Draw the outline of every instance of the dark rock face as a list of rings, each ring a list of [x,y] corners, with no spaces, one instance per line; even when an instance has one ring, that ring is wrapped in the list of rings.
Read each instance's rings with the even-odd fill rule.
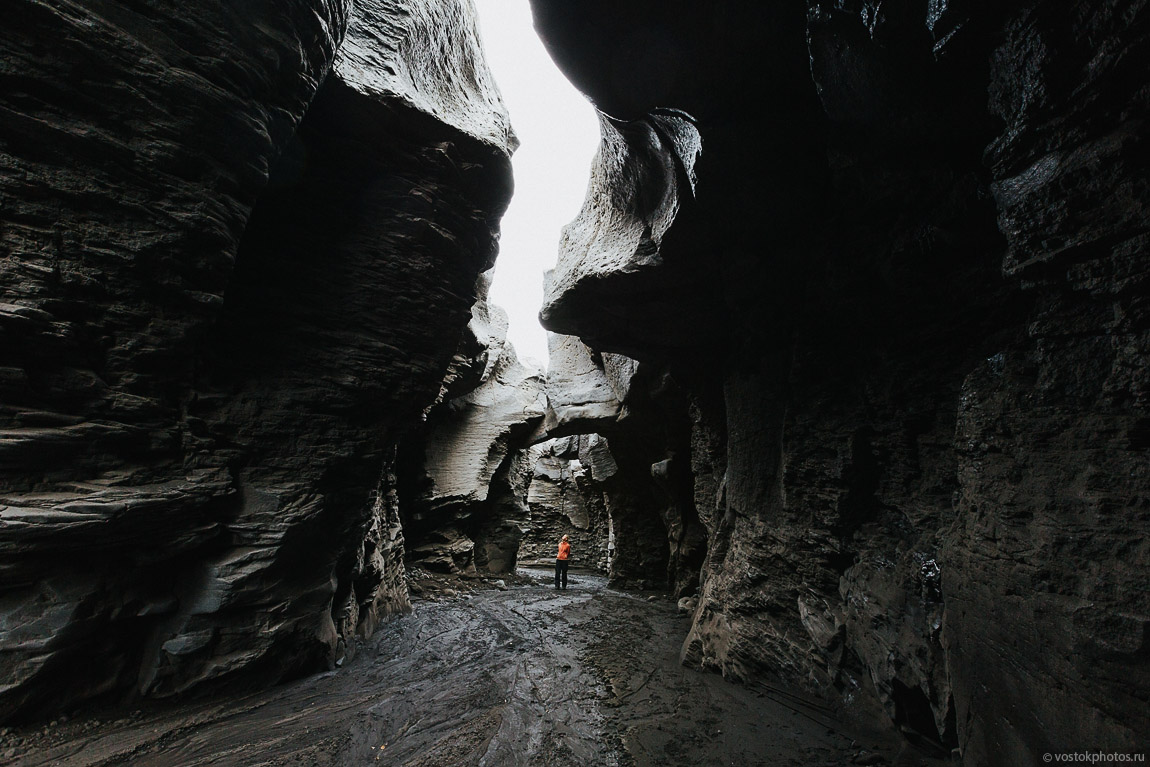
[[[1007,239],[1003,271],[1033,298],[1024,337],[971,370],[963,382],[955,437],[960,494],[956,501],[957,520],[942,552],[952,567],[942,584],[952,599],[954,619],[944,625],[944,646],[966,661],[953,675],[959,721],[971,722],[968,733],[974,754],[1009,753],[1020,759],[1044,741],[1059,749],[1075,742],[1111,743],[1134,750],[1150,730],[1146,660],[1149,606],[1147,528],[1150,379],[1149,254],[1146,69],[1133,63],[1150,55],[1150,7],[1145,3],[1101,3],[1077,5],[1069,16],[1050,6],[1028,9],[1009,18],[991,64],[990,108],[1006,125],[987,150],[999,227]],[[1009,646],[1009,660],[1023,665],[1031,682],[1014,694],[987,701],[979,692],[991,676],[990,654]],[[1006,735],[992,724],[1007,716],[1017,728]],[[1050,722],[1073,722],[1071,729],[1051,732]]]
[[[475,531],[474,559],[477,569],[496,574],[514,572],[520,562],[522,539],[531,526],[528,496],[534,473],[534,467],[538,452],[532,449],[516,450],[492,480],[487,513]]]
[[[922,743],[961,748],[965,764],[1020,764],[1085,743],[1130,752],[1150,726],[1144,658],[1147,607],[1148,379],[1146,88],[1148,5],[1099,1],[1066,4],[874,3],[743,4],[738,8],[533,0],[538,27],[560,64],[605,113],[603,142],[584,210],[566,231],[542,318],[550,330],[580,337],[599,355],[618,353],[667,369],[687,401],[666,409],[686,424],[667,428],[674,458],[628,447],[635,434],[620,420],[609,437],[612,455],[647,464],[707,531],[699,599],[683,660],[736,677],[776,675],[805,683],[858,711],[884,715]]]
[[[325,2],[210,4],[160,10],[85,3],[65,7],[25,0],[8,9],[0,40],[3,122],[0,132],[3,262],[0,529],[0,718],[32,715],[106,692],[166,695],[237,675],[267,681],[341,660],[387,613],[407,607],[393,457],[398,434],[434,401],[477,295],[477,277],[494,259],[496,225],[510,192],[511,131],[480,54],[469,3]]]

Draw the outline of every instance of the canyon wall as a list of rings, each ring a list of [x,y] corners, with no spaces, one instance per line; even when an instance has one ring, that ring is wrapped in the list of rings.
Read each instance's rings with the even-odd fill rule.
[[[545,413],[544,373],[521,363],[507,338],[508,318],[502,309],[487,302],[486,291],[492,275],[487,274],[480,300],[474,305],[468,331],[452,363],[438,401],[428,411],[423,423],[409,434],[401,446],[397,467],[401,516],[409,541],[409,558],[424,567],[439,572],[474,571],[477,565],[499,573],[513,569],[527,509],[526,500],[535,458],[523,452],[538,436]]]
[[[342,662],[386,614],[407,609],[403,548],[444,569],[510,570],[519,557],[547,562],[557,534],[586,535],[575,553],[622,585],[663,586],[698,597],[683,662],[735,678],[794,681],[942,752],[958,748],[966,764],[1028,764],[1044,752],[1137,749],[1150,727],[1147,677],[1150,373],[1146,120],[1150,5],[1144,0],[752,3],[532,0],[537,26],[558,63],[599,108],[602,137],[583,212],[566,228],[541,317],[554,333],[548,381],[517,363],[485,294],[516,141],[483,60],[468,0],[269,0],[191,6],[14,0],[0,35],[0,720],[30,718],[103,695],[173,695],[211,685],[264,683]]]
[[[1146,149],[1149,4],[1121,2],[684,4],[532,1],[537,27],[559,65],[601,111],[602,141],[583,210],[565,231],[541,317],[549,330],[581,338],[595,355],[622,354],[663,371],[684,394],[661,414],[688,479],[666,484],[677,508],[690,509],[706,530],[697,606],[683,662],[743,679],[781,678],[806,685],[861,716],[885,719],[925,747],[960,751],[965,764],[1025,765],[1045,752],[1138,749],[1150,725],[1145,658],[1150,606],[1148,532],[1150,369]],[[652,456],[626,449],[628,429],[620,421],[612,452],[659,470]]]
[[[689,432],[685,397],[663,366],[641,363],[622,354],[597,352],[577,338],[550,333],[549,338],[549,366],[547,376],[548,411],[544,426],[552,437],[579,435],[576,454],[583,471],[579,487],[589,505],[603,506],[610,530],[607,573],[611,585],[644,588],[670,587],[679,596],[695,590],[706,538],[690,497]],[[553,283],[557,273],[550,272],[546,279]]]
[[[640,475],[622,474],[601,431],[612,431],[617,420],[625,419],[638,364],[620,355],[595,356],[578,338],[551,335],[547,376],[519,364],[506,337],[507,321],[501,309],[477,302],[468,339],[455,359],[444,388],[444,398],[428,411],[425,424],[406,437],[397,462],[400,506],[411,565],[438,572],[512,572],[518,566],[552,567],[560,537],[569,535],[574,550],[572,565],[607,572],[614,583],[628,583],[627,573],[644,575],[631,583],[659,586],[666,580],[665,534],[655,505],[642,502],[652,485],[648,464],[639,464]],[[616,545],[632,548],[622,557],[613,557]],[[642,544],[653,539],[660,542],[651,553]]]
[[[406,0],[209,2],[185,6],[20,0],[7,6],[0,36],[0,289],[0,720],[56,711],[101,694],[161,696],[231,680],[267,682],[341,662],[382,616],[407,607],[393,457],[398,436],[436,400],[496,250],[498,220],[512,191],[509,158],[516,141],[483,61],[471,3]]]

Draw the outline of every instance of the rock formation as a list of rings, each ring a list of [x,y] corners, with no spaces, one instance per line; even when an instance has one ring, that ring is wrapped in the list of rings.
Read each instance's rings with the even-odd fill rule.
[[[583,212],[565,231],[541,318],[551,331],[580,337],[596,357],[618,352],[667,373],[684,401],[664,404],[669,463],[626,443],[632,432],[622,420],[608,437],[615,460],[654,469],[680,509],[693,509],[706,531],[706,559],[684,661],[738,678],[778,676],[807,685],[864,716],[869,710],[944,753],[958,747],[966,764],[1025,764],[1049,751],[1135,750],[1150,727],[1145,664],[1147,615],[1148,367],[1146,119],[1150,8],[1145,2],[851,3],[685,5],[532,0],[537,27],[559,65],[600,109],[603,139]]]
[[[544,418],[546,407],[543,373],[520,363],[506,335],[508,323],[505,311],[486,302],[487,279],[482,299],[475,304],[468,332],[445,383],[444,400],[429,411],[426,423],[405,441],[402,458],[401,505],[406,528],[413,541],[411,556],[433,570],[451,572],[474,569],[474,542],[478,527],[493,516],[506,521],[523,507],[517,500],[526,496],[526,482],[520,478],[519,452],[529,444]],[[508,558],[493,551],[486,554],[502,564]]]
[[[689,463],[687,400],[661,365],[642,364],[622,354],[596,352],[576,337],[549,334],[550,360],[547,378],[548,412],[544,425],[549,436],[581,435],[576,453],[574,442],[569,450],[586,469],[576,473],[587,504],[602,505],[610,528],[608,578],[613,585],[658,588],[670,585],[677,596],[692,593],[697,587],[698,573],[705,550],[705,534],[695,509]],[[554,285],[559,279],[555,272],[547,276]],[[565,235],[569,243],[575,224]]]
[[[549,562],[559,533],[586,536],[575,551],[618,584],[669,588],[695,606],[683,662],[739,679],[783,677],[971,765],[1033,764],[1043,752],[1136,751],[1150,731],[1146,654],[1150,607],[1150,338],[1147,128],[1150,4],[1147,0],[687,3],[532,0],[537,26],[558,63],[601,111],[602,141],[582,213],[566,228],[541,317],[554,335],[548,380],[518,364],[485,294],[516,141],[483,60],[468,0],[261,0],[181,6],[13,0],[0,40],[0,720],[33,717],[104,695],[166,696],[231,683],[269,682],[341,662],[387,613],[407,609],[404,553],[430,568],[506,572],[520,562]]]
[[[58,709],[103,693],[165,695],[236,677],[264,682],[340,661],[382,616],[407,606],[392,457],[397,437],[434,401],[477,296],[478,276],[493,263],[498,219],[510,194],[511,127],[482,60],[471,3],[409,0],[311,0],[162,7],[20,0],[6,9],[0,40],[0,165],[2,272],[0,406],[0,719]]]
[[[617,418],[621,407],[603,373],[578,339],[552,337],[551,368],[547,376],[521,365],[506,337],[507,321],[503,311],[480,300],[475,306],[470,331],[455,360],[444,390],[449,397],[429,411],[426,425],[409,435],[401,451],[399,492],[410,561],[420,567],[439,572],[482,571],[497,573],[513,571],[517,565],[551,566],[559,537],[570,534],[578,550],[578,565],[606,571],[609,531],[604,499],[580,461],[580,438],[548,436],[585,431]]]
[[[571,564],[577,567],[606,571],[609,554],[609,523],[602,497],[591,488],[589,472],[580,460],[580,440],[576,436],[550,440],[530,450],[534,463],[527,499],[528,510],[518,554],[519,564],[553,567],[559,541],[563,535],[569,535],[573,549]]]
[[[548,333],[549,362],[546,380],[547,414],[544,426],[548,434],[555,436],[565,436],[609,430],[619,417],[633,367],[633,361],[619,355],[598,356],[576,337]],[[614,361],[619,361],[615,368],[627,368],[613,381],[608,377],[606,366]]]
[[[519,564],[522,540],[531,527],[528,497],[538,451],[534,449],[519,449],[514,452],[493,479],[490,489],[486,515],[479,520],[474,532],[474,561],[477,568],[494,574],[514,572]]]
[[[674,548],[676,566],[683,525],[665,474],[650,470],[653,460],[665,471],[670,463],[662,431],[651,418],[634,417],[629,408],[647,394],[648,377],[635,361],[618,354],[596,355],[576,337],[550,335],[550,363],[545,386],[542,376],[519,365],[505,336],[506,324],[502,311],[477,302],[471,331],[456,358],[444,389],[454,395],[429,411],[426,425],[410,435],[401,449],[399,495],[410,560],[418,567],[440,572],[510,572],[517,566],[551,566],[559,537],[568,534],[576,550],[576,566],[604,571],[615,585],[661,587],[668,582],[668,548]],[[619,433],[630,449],[627,457],[617,463],[605,434]],[[680,569],[685,575],[671,580],[697,582],[698,560]]]

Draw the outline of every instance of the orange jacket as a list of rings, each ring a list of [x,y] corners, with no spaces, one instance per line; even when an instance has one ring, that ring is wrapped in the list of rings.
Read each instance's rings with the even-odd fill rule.
[[[571,545],[566,541],[561,541],[558,548],[557,559],[562,560],[567,560],[569,557],[571,549]]]

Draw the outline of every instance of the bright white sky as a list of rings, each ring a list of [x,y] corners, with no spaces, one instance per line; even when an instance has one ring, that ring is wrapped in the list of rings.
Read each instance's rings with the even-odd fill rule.
[[[479,13],[486,58],[509,112],[512,124],[521,144],[513,157],[515,192],[504,218],[491,301],[507,310],[510,320],[509,337],[520,359],[533,358],[545,367],[547,360],[546,335],[536,319],[542,303],[543,272],[555,265],[560,231],[581,209],[600,134],[593,106],[558,71],[533,29],[529,0],[474,0]]]

